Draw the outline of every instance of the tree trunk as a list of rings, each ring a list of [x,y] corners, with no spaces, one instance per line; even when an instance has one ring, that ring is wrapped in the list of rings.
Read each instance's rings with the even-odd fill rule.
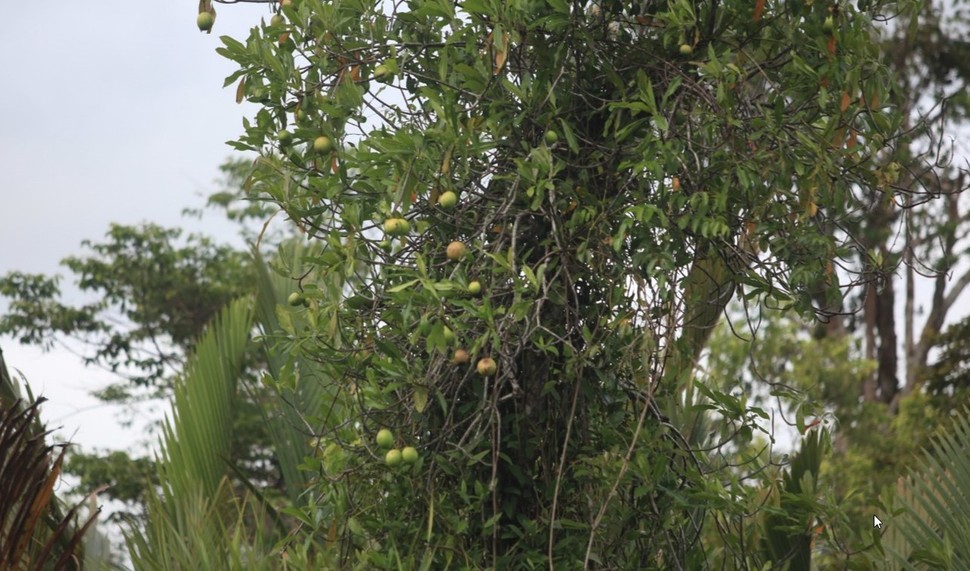
[[[894,309],[895,305],[895,297],[894,284],[892,276],[888,276],[883,283],[881,290],[876,290],[875,301],[875,321],[879,339],[877,377],[878,397],[881,402],[888,404],[892,402],[898,390],[897,372],[898,368],[897,339]]]

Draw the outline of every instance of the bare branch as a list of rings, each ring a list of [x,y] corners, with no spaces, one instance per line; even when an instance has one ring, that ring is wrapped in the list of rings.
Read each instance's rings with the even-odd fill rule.
[[[970,284],[970,269],[958,278],[944,298],[942,305],[942,312],[944,316],[953,305],[966,287]]]

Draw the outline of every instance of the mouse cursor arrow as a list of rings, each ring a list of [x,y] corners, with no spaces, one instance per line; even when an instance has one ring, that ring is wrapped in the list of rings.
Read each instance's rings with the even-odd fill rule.
[[[879,516],[874,515],[873,518],[873,527],[878,529],[882,529],[883,523],[878,517]]]

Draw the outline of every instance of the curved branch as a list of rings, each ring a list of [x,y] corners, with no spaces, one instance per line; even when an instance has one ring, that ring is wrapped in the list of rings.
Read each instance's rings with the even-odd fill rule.
[[[968,270],[958,278],[944,298],[942,302],[942,311],[944,318],[945,315],[970,283],[970,270]]]

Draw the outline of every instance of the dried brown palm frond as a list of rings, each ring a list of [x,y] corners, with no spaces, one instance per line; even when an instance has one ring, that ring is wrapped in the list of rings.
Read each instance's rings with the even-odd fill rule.
[[[45,430],[39,420],[39,406],[47,399],[39,398],[29,404],[21,398],[19,389],[10,375],[0,354],[0,465],[0,569],[23,570],[60,569],[82,569],[81,541],[85,533],[94,523],[98,512],[92,513],[80,526],[77,519],[78,505],[63,514],[54,495],[54,488],[60,476],[67,445],[51,445],[46,442],[50,432]]]

